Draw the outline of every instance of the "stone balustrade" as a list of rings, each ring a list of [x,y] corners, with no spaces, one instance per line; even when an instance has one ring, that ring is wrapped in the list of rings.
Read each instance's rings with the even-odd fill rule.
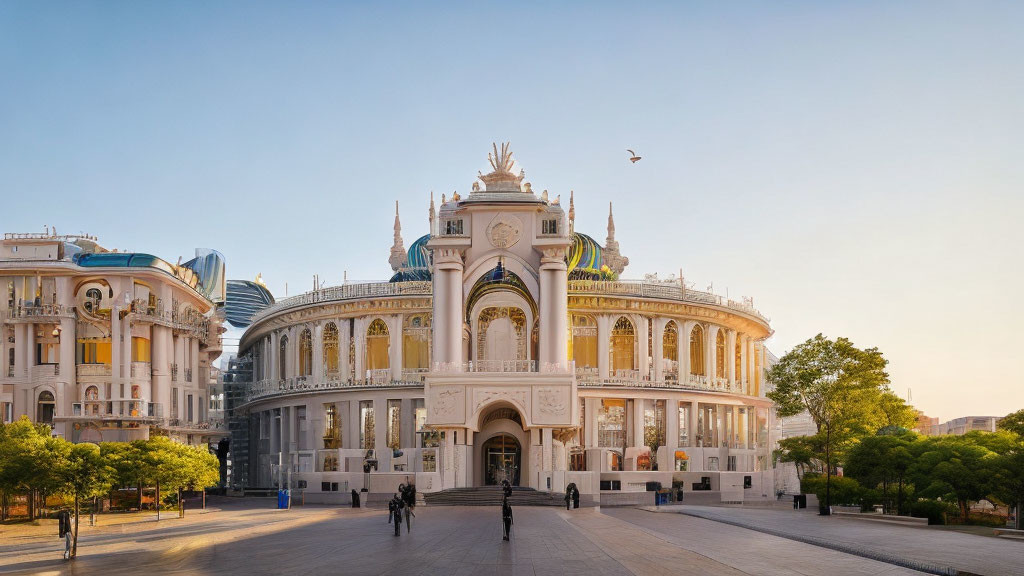
[[[397,388],[420,387],[424,384],[419,379],[411,381],[399,380],[393,380],[389,377],[385,379],[345,380],[328,380],[317,383],[310,378],[296,378],[281,380],[265,380],[253,383],[246,390],[244,396],[245,403],[271,397],[322,391],[375,388]]]

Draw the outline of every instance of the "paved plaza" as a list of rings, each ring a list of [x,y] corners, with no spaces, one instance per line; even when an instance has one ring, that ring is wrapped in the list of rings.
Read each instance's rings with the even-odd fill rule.
[[[658,514],[632,509],[581,509],[570,512],[552,507],[516,507],[512,542],[502,542],[499,510],[486,507],[419,507],[412,532],[396,538],[382,510],[317,507],[296,508],[290,511],[269,510],[269,500],[218,501],[216,513],[191,514],[189,518],[83,528],[78,559],[71,565],[60,560],[62,542],[53,534],[40,533],[42,529],[13,529],[8,525],[0,534],[0,573],[33,574],[222,574],[469,575],[484,574],[586,576],[643,574],[718,575],[877,575],[918,574],[912,570],[715,521],[678,514]],[[895,526],[888,528],[901,534],[917,532],[942,539],[943,545],[963,548],[977,540],[990,540],[1003,556],[1024,554],[1024,543]],[[711,509],[758,515],[758,510]],[[966,557],[985,555],[993,547],[976,554],[963,550]],[[1009,574],[1014,572],[975,570],[985,574]],[[857,534],[861,526],[847,520]]]

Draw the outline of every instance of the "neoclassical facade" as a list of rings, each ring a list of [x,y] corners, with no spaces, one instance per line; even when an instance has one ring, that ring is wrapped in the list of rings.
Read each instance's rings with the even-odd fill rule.
[[[127,441],[146,438],[154,432],[193,444],[204,444],[224,433],[208,420],[208,394],[211,363],[221,354],[221,315],[215,300],[224,301],[223,258],[216,252],[199,250],[194,260],[176,266],[149,254],[107,251],[90,235],[62,236],[48,230],[44,233],[6,234],[0,244],[0,287],[5,292],[0,304],[3,369],[0,373],[0,416],[6,423],[25,415],[35,422],[50,424],[56,433],[74,442]]]
[[[234,414],[248,422],[247,452],[232,448],[244,457],[249,487],[275,487],[290,473],[292,487],[305,490],[307,500],[344,501],[352,489],[390,495],[398,483],[414,481],[422,492],[503,482],[560,492],[572,481],[593,501],[628,503],[652,481],[739,500],[773,495],[769,456],[770,402],[764,397],[765,339],[772,333],[767,320],[749,304],[689,289],[683,279],[631,281],[619,279],[629,261],[619,251],[610,208],[605,245],[575,230],[574,196],[564,211],[561,198],[534,192],[505,145],[490,154],[491,172],[479,175],[470,193],[430,201],[429,232],[405,248],[397,208],[389,262],[394,273],[389,282],[339,285],[281,300],[256,314],[241,340],[239,361],[252,376]]]

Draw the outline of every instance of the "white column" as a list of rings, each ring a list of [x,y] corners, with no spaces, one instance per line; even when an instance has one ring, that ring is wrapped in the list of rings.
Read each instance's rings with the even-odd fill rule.
[[[316,323],[312,329],[312,376],[314,383],[318,384],[324,381],[324,366],[323,343],[323,323]]]
[[[463,322],[462,318],[463,312],[462,292],[463,274],[462,264],[458,265],[446,271],[446,276],[448,276],[447,313],[445,324],[446,335],[448,339],[446,347],[448,355],[447,361],[454,363],[455,371],[461,371],[461,365],[464,359],[462,354]]]
[[[389,332],[390,339],[389,358],[391,373],[391,380],[398,381],[402,380],[403,358],[403,317],[400,313],[391,317],[391,322],[392,328]]]
[[[654,317],[652,324],[653,331],[652,340],[654,357],[653,360],[653,380],[657,382],[664,382],[664,351],[663,347],[664,341],[664,331],[667,322],[665,318],[659,317]]]
[[[340,357],[339,361],[340,373],[340,377],[343,382],[352,378],[350,358],[351,325],[350,320],[347,319],[336,322],[339,328],[339,351]]]
[[[691,321],[687,321],[682,323],[682,332],[678,340],[679,346],[679,361],[680,383],[688,383],[692,369],[690,355],[690,343],[691,333],[697,322]]]
[[[121,358],[122,348],[121,343],[122,333],[121,335],[122,325],[118,318],[120,307],[115,305],[111,310],[111,318],[110,322],[111,330],[111,377],[112,383],[117,383],[121,376]],[[100,396],[105,398],[106,393],[101,385],[101,389]]]
[[[735,330],[729,329],[726,333],[726,352],[725,356],[726,366],[726,375],[729,381],[730,387],[735,388],[736,384],[736,375],[735,371],[736,357],[735,351],[737,334]]]
[[[556,369],[562,369],[568,365],[567,304],[567,267],[564,260],[564,249],[546,248],[542,253],[540,272],[540,290],[541,294],[540,311],[540,338],[539,345],[540,355],[539,362],[542,367],[549,365]]]
[[[355,342],[354,349],[354,353],[355,357],[354,362],[354,370],[353,379],[358,381],[366,378],[365,360],[366,321],[363,317],[355,318],[354,330],[355,330],[354,338]]]
[[[157,404],[153,414],[158,417],[167,417],[169,413],[170,401],[170,387],[171,377],[170,368],[171,360],[174,354],[171,329],[167,327],[154,324],[152,328],[153,332],[152,351],[151,357],[152,363],[152,378],[151,395],[147,400]]]
[[[650,379],[649,345],[649,330],[648,321],[646,317],[638,315],[634,315],[631,319],[634,323],[636,327],[637,351],[636,355],[640,380]]]

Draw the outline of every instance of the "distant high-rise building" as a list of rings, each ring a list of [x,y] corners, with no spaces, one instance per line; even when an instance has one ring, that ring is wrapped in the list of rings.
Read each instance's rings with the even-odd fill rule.
[[[258,277],[256,281],[238,280],[227,280],[227,299],[225,307],[226,319],[233,326],[237,328],[245,328],[249,326],[254,315],[275,303],[274,297]]]

